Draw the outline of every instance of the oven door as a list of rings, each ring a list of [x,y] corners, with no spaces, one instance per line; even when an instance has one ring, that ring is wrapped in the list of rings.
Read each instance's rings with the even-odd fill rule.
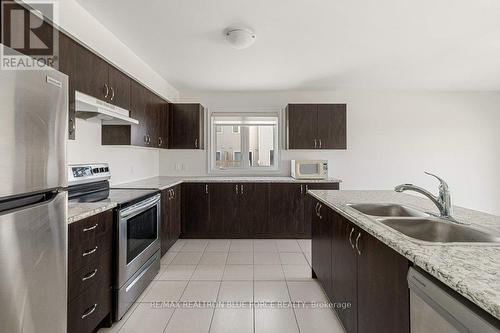
[[[159,228],[160,224],[160,194],[146,199],[134,205],[119,211],[118,236],[118,288],[122,287],[160,248],[160,232]]]

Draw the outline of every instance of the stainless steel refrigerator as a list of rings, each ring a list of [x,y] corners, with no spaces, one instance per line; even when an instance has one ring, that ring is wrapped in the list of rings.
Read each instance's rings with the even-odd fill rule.
[[[67,226],[66,157],[67,117],[68,107],[68,81],[67,76],[55,70],[0,70],[0,333],[32,332],[49,333],[66,332],[67,300]]]

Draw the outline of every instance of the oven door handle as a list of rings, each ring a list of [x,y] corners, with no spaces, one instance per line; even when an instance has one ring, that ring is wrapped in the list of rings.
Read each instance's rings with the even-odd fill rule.
[[[153,197],[143,201],[137,204],[125,209],[119,213],[121,218],[125,218],[135,214],[146,210],[154,206],[159,202],[160,198],[160,194],[158,194]]]

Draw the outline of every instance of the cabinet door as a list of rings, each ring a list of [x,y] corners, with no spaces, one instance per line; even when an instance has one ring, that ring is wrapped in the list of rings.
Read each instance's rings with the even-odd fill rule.
[[[171,104],[170,115],[169,148],[174,149],[203,149],[203,107],[199,104]]]
[[[109,64],[109,78],[108,83],[110,91],[107,101],[112,104],[116,105],[127,110],[130,108],[130,96],[131,82],[130,78],[119,70]]]
[[[312,196],[308,195],[307,192],[309,189],[326,190],[339,190],[339,183],[308,183],[303,185],[303,190],[304,212],[303,227],[302,227],[307,238],[311,238],[311,222],[312,224],[311,218],[314,213],[314,207],[315,201]]]
[[[409,265],[408,260],[372,236],[363,231],[356,233],[356,239],[359,234],[358,247],[361,253],[357,258],[358,282],[357,296],[358,300],[358,332],[362,333],[369,332],[376,332],[399,333],[409,332],[409,297],[407,281],[406,277]]]
[[[267,233],[269,236],[290,238],[305,237],[305,236],[300,229],[304,215],[302,195],[300,189],[300,185],[287,183],[274,183],[270,185],[269,214],[268,224],[266,228]]]
[[[171,229],[171,237],[174,243],[178,240],[181,232],[181,187],[182,186],[178,185],[172,188],[173,192],[173,200],[171,201],[172,205],[171,210],[171,221],[170,225]]]
[[[209,185],[210,197],[210,215],[208,231],[211,237],[237,237],[240,231],[239,227],[238,208],[239,196],[237,190],[240,185],[233,183],[214,183]]]
[[[318,104],[318,136],[319,144],[318,148],[323,149],[346,149],[347,145],[346,126],[347,128],[346,117],[346,104]]]
[[[170,246],[170,236],[171,224],[170,226],[171,218],[171,195],[168,189],[161,191],[161,223],[160,227],[161,253],[161,257],[165,254]]]
[[[146,146],[146,133],[147,135],[146,125],[147,90],[141,85],[135,81],[131,81],[131,99],[130,116],[140,122],[136,125],[131,125],[131,144],[138,146]]]
[[[269,184],[261,183],[244,183],[240,185],[239,217],[240,221],[240,234],[242,238],[247,237],[253,237],[254,233],[258,234],[262,231],[262,227],[269,219]]]
[[[332,222],[333,227],[332,238],[332,299],[334,303],[346,304],[351,305],[344,308],[335,308],[338,316],[347,332],[357,332],[357,308],[358,304],[357,297],[357,262],[358,256],[354,248],[352,248],[348,237],[352,235],[352,240],[354,241],[356,229],[353,224],[337,213],[332,212]],[[384,332],[374,330],[371,332]]]
[[[313,149],[317,147],[317,142],[315,146],[315,141],[317,138],[317,104],[289,104],[287,107],[288,149]]]
[[[68,139],[75,139],[76,124],[75,113],[75,94],[76,62],[79,45],[74,40],[62,33],[59,33],[59,70],[68,76],[69,87],[68,88],[69,95],[68,96],[69,107],[68,122]]]
[[[312,218],[312,268],[319,282],[328,296],[332,298],[332,220],[330,210],[316,200],[315,203],[315,209]]]
[[[151,91],[147,90],[146,97],[147,101],[146,106],[146,132],[148,136],[148,140],[145,146],[152,147],[159,147],[159,131],[160,117],[159,104],[160,106],[159,98],[154,94]]]
[[[75,89],[83,93],[97,98],[103,100],[107,99],[111,92],[108,83],[108,74],[109,64],[89,50],[77,43],[77,52],[75,66],[76,70],[75,75]]]
[[[208,184],[200,183],[184,183],[182,186],[182,234],[188,238],[191,237],[206,237],[208,230],[208,225],[210,213],[209,208],[209,201],[210,193]]]
[[[165,101],[160,99],[159,110],[159,148],[163,148],[164,149],[168,148],[168,144],[169,120],[169,104]]]

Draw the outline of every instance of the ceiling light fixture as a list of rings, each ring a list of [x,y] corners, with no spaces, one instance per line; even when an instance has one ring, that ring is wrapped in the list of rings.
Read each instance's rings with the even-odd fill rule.
[[[255,42],[256,36],[253,31],[247,29],[237,28],[229,28],[225,30],[225,35],[226,39],[234,48],[239,49],[244,49],[249,47]]]

